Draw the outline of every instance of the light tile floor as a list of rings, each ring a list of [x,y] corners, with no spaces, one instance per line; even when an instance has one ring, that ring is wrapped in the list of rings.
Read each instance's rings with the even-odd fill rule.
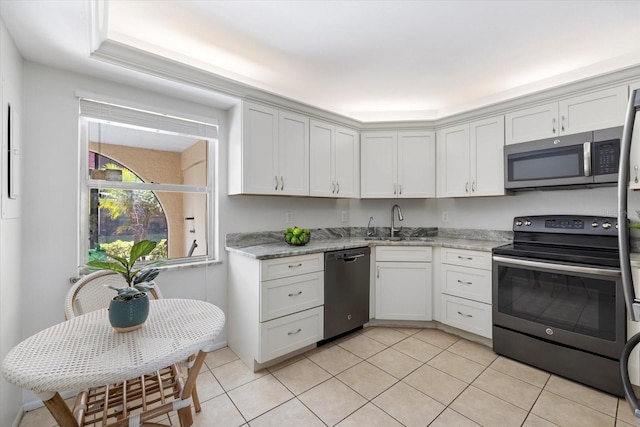
[[[497,355],[490,348],[435,329],[419,329],[370,327],[303,354],[271,368],[253,374],[228,347],[209,354],[197,383],[203,411],[194,417],[195,427],[338,426],[435,426],[523,426],[527,427],[548,426],[640,426],[624,400]],[[26,413],[19,427],[52,427],[56,424],[44,408]],[[168,422],[180,425],[173,416]]]

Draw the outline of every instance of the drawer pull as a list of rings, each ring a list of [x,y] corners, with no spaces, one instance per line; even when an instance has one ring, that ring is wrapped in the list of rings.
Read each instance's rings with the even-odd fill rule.
[[[298,291],[297,293],[289,293],[288,296],[291,297],[296,296],[302,294],[302,291]]]
[[[462,281],[458,279],[457,282],[461,284],[468,285],[472,285],[473,283],[474,282]]]
[[[300,263],[293,265],[289,265],[288,268],[294,268],[301,267],[302,265],[302,263]]]
[[[470,318],[473,317],[473,316],[469,314],[465,314],[459,311],[457,313],[462,316]]]
[[[469,260],[469,261],[473,260],[473,257],[468,257],[458,256],[458,259],[463,260]]]
[[[299,328],[294,332],[288,332],[289,337],[290,335],[294,335],[299,333],[301,332],[301,328]]]

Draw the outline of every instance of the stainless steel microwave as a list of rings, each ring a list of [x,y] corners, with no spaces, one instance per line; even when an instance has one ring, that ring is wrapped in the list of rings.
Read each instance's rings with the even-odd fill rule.
[[[620,140],[622,136],[622,127],[606,129],[510,145],[506,145],[504,151],[505,175],[505,189],[516,190],[536,189],[550,187],[575,187],[613,184],[617,183],[620,152]]]

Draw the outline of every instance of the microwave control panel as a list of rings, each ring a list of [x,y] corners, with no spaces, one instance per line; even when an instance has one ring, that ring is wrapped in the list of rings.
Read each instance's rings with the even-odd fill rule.
[[[618,172],[620,152],[620,147],[619,140],[613,140],[609,141],[598,141],[593,143],[593,166],[594,170],[592,174],[596,175],[617,174]]]

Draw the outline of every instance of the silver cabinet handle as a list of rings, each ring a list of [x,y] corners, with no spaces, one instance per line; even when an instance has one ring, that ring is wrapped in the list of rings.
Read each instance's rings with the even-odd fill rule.
[[[639,169],[638,165],[635,165],[634,168],[635,173],[635,177],[634,181],[637,185],[638,181],[639,183],[638,178],[638,169]]]
[[[302,291],[298,291],[297,293],[289,293],[288,296],[290,297],[297,296],[302,294]]]
[[[296,331],[292,332],[288,332],[289,337],[290,335],[294,335],[299,333],[301,332],[301,328],[298,328]]]
[[[332,194],[335,193],[335,181],[333,181],[331,182],[332,190]]]
[[[398,184],[394,183],[394,190],[393,194],[396,195],[397,193],[397,185]]]
[[[565,115],[561,116],[561,131],[564,132],[565,130],[565,116],[563,116]]]
[[[458,256],[458,259],[462,260],[466,260],[470,261],[473,260],[473,257],[468,257]]]
[[[462,281],[458,279],[457,282],[461,284],[468,285],[472,285],[473,283],[474,282]]]
[[[468,192],[469,188],[469,185],[468,180],[465,184],[465,192],[468,193],[469,191]]]
[[[340,190],[340,186],[339,182],[336,181],[337,189],[336,194],[339,194]]]
[[[281,183],[280,190],[283,191],[284,185],[284,179],[282,175],[280,178],[281,179]]]
[[[555,134],[556,132],[556,118],[553,118],[552,121],[552,133]]]
[[[472,185],[471,188],[472,192],[475,192],[476,190],[476,186],[475,181],[472,181]]]
[[[472,315],[463,313],[459,311],[457,313],[462,316],[470,318],[473,317]]]
[[[376,266],[377,272],[376,277],[379,278],[380,276],[380,267],[378,266]]]
[[[402,186],[403,185],[399,184],[399,195],[402,195]]]
[[[278,182],[278,178],[279,177],[275,176],[275,190],[278,190],[279,180]]]
[[[288,268],[294,268],[301,267],[302,265],[302,263],[300,263],[293,265],[289,265]]]

